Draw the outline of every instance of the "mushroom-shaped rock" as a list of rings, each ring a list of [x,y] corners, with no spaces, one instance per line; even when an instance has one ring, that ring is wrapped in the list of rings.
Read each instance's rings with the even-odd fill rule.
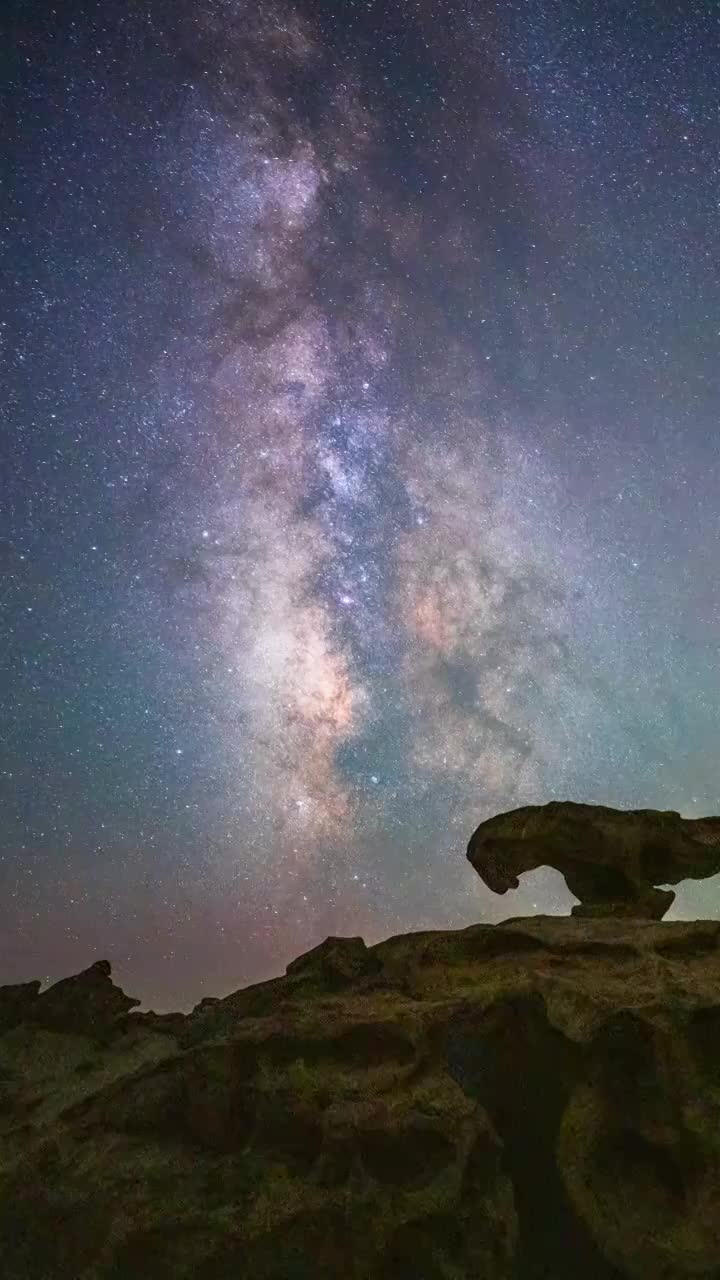
[[[141,1003],[138,999],[129,997],[112,982],[110,961],[101,959],[79,974],[59,981],[37,996],[30,1009],[32,1020],[46,1029],[95,1037],[104,1040],[121,1026],[128,1011]]]
[[[467,846],[467,858],[489,888],[500,894],[517,887],[519,875],[546,865],[561,871],[571,892],[581,901],[571,912],[577,916],[615,915],[661,919],[672,903],[675,893],[654,886],[704,878],[720,872],[720,817],[685,819],[676,811],[628,810],[564,801],[554,801],[542,806],[525,806],[486,820],[474,832]]]

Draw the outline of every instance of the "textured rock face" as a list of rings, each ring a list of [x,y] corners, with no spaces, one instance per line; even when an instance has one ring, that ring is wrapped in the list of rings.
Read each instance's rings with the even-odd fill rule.
[[[526,806],[484,821],[474,832],[468,844],[467,857],[484,882],[497,894],[518,887],[518,875],[546,865],[561,871],[571,892],[581,901],[573,910],[573,915],[589,916],[606,915],[661,918],[673,903],[674,893],[653,886],[678,883],[684,879],[704,878],[720,872],[720,816],[685,820],[675,811],[639,810],[622,811],[603,806],[554,801],[543,806]]]
[[[720,923],[536,917],[450,932],[416,932],[366,948],[360,939],[332,938],[289,965],[285,976],[201,1005],[189,1016],[119,1013],[119,999],[103,1039],[73,1011],[73,1030],[26,1014],[0,1035],[0,1269],[3,1280],[498,1280],[717,1280],[720,1275]],[[17,989],[0,988],[0,1006],[24,1006]],[[29,983],[30,1009],[59,988],[41,994]],[[96,982],[79,974],[73,991]]]

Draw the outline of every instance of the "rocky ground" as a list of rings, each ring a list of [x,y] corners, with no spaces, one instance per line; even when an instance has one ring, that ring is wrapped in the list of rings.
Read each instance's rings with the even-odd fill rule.
[[[106,961],[41,992],[39,982],[0,988],[0,1274],[3,1280],[472,1280],[621,1280],[720,1280],[720,923],[535,917],[447,932],[412,933],[366,948],[361,938],[331,939],[290,964],[286,976],[201,1004],[189,1016],[132,1012],[136,1003],[115,987]]]

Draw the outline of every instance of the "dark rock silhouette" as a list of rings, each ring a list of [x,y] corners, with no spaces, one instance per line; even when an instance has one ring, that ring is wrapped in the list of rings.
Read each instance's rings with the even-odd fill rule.
[[[99,960],[78,975],[59,981],[40,994],[29,1009],[30,1018],[46,1029],[92,1036],[99,1040],[111,1037],[128,1011],[139,1004],[139,1000],[127,996],[112,982],[110,961]]]
[[[99,960],[77,975],[59,981],[40,994],[40,981],[0,987],[0,1033],[24,1022],[31,1022],[50,1030],[94,1036],[98,1041],[112,1038],[113,1034],[123,1029],[123,1017],[141,1001],[127,996],[112,982],[110,961]]]
[[[720,921],[538,917],[401,935],[367,948],[361,938],[329,938],[289,964],[285,975],[218,999],[206,998],[188,1015],[139,1012],[112,979],[106,960],[41,992],[39,982],[0,988],[0,1273],[5,1280],[441,1280],[717,1280],[720,1275]],[[495,863],[489,875],[499,887],[516,873]],[[590,845],[598,832],[594,815],[586,830]]]
[[[329,987],[341,988],[349,985],[355,980],[379,972],[381,966],[361,937],[344,938],[329,937],[314,949],[291,962],[286,969],[287,976],[302,976],[323,981]]]
[[[468,843],[467,858],[491,890],[500,894],[518,887],[518,875],[546,865],[561,871],[571,892],[581,900],[571,913],[580,916],[606,915],[661,918],[673,903],[674,893],[653,886],[678,883],[684,879],[704,878],[720,872],[720,816],[685,820],[678,812],[647,809],[623,811],[603,806],[555,801],[542,806],[527,806],[492,817],[478,826]]]
[[[39,979],[28,983],[0,986],[0,1034],[11,1029],[29,1017],[31,1008],[34,1004],[41,988]]]

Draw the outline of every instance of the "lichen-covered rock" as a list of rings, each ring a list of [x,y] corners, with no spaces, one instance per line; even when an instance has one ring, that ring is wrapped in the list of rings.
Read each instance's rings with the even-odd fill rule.
[[[720,923],[538,917],[454,931],[406,934],[364,949],[356,939],[329,939],[281,977],[200,1007],[172,1030],[143,1014],[127,1015],[104,1044],[90,1031],[54,1031],[31,1019],[0,1036],[0,1250],[2,1280],[252,1280],[635,1280],[719,1280],[720,1253]]]
[[[554,801],[542,806],[527,806],[492,817],[478,826],[467,846],[467,858],[490,889],[499,894],[518,887],[518,876],[544,865],[561,871],[571,892],[581,900],[571,914],[585,916],[607,915],[661,918],[673,903],[674,892],[654,887],[720,873],[720,817],[685,819],[678,812],[647,809],[623,811],[604,806]]]

